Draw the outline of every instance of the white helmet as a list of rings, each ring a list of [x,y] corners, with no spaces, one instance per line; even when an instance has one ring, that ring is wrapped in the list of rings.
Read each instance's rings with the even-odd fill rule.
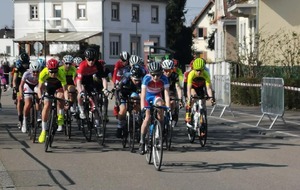
[[[168,59],[164,60],[162,63],[162,67],[164,70],[167,69],[173,69],[174,68],[174,64],[172,60]]]
[[[131,55],[129,61],[129,63],[131,67],[135,64],[140,64],[141,60],[139,56],[135,55]]]
[[[41,65],[39,61],[37,60],[33,62],[31,62],[29,66],[30,70],[35,71],[40,71],[41,69]]]
[[[65,55],[62,60],[64,64],[67,63],[73,63],[73,57],[70,55]]]
[[[73,63],[74,63],[77,68],[82,61],[83,61],[81,57],[76,57],[73,59]]]

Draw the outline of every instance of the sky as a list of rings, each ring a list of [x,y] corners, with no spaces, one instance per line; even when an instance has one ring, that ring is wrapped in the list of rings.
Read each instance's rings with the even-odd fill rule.
[[[13,23],[13,15],[14,17],[13,8],[13,4],[12,0],[0,0],[0,14],[1,12],[0,21],[0,28],[4,28],[5,26],[11,27]],[[190,26],[190,25],[193,20],[201,11],[208,1],[209,0],[187,0],[186,7],[187,12],[185,16],[186,18],[186,26]]]

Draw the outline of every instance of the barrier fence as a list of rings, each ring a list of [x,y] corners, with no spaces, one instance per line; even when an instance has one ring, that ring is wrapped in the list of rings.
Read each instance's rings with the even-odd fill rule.
[[[230,76],[228,75],[214,75],[212,82],[213,84],[213,90],[215,91],[215,95],[216,103],[213,108],[210,114],[211,116],[217,107],[221,107],[222,109],[221,113],[219,117],[222,117],[226,108],[230,109],[231,114],[234,116],[232,111],[231,110],[230,106],[231,104],[231,83]]]
[[[273,116],[275,117],[269,128],[270,129],[271,129],[278,118],[280,116],[285,124],[285,121],[283,117],[284,113],[284,80],[281,78],[276,78],[264,77],[262,81],[261,88],[261,109],[262,113],[263,113],[258,122],[256,126],[257,127],[260,123],[266,114],[268,116],[270,121],[272,121],[271,117],[269,116]]]

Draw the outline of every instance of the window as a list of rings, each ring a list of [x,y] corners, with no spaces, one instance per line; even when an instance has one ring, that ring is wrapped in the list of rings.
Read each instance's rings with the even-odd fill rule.
[[[151,22],[154,23],[158,23],[158,6],[151,6]]]
[[[77,19],[86,19],[86,5],[84,4],[77,4]]]
[[[111,13],[111,20],[116,21],[120,20],[119,19],[119,3],[113,2],[112,3],[111,8],[112,6]]]
[[[62,6],[58,4],[54,4],[56,5],[53,5],[53,17],[57,18],[59,19],[55,20],[55,27],[57,26],[61,26],[61,19],[62,13],[61,15],[62,11]]]
[[[207,36],[207,29],[205,28],[198,28],[198,29],[197,33],[198,31],[197,37],[200,38],[206,38]]]
[[[33,20],[37,20],[38,18],[38,5],[30,5],[30,19]]]
[[[9,56],[11,56],[11,46],[6,46],[6,54]]]
[[[132,22],[139,22],[139,5],[135,4],[133,4],[132,7]]]
[[[121,46],[120,41],[121,43],[121,35],[119,34],[111,34],[109,38],[110,46],[110,51],[109,53],[110,57],[118,57],[120,52]]]

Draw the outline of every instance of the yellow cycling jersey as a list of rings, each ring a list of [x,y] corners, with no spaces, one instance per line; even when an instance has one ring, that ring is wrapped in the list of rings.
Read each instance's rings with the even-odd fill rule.
[[[205,70],[201,71],[200,75],[198,77],[195,70],[193,70],[189,73],[187,81],[187,85],[191,85],[196,88],[199,87],[203,87],[205,84],[206,86],[211,84],[210,76],[208,72]]]
[[[77,71],[76,67],[75,67],[71,65],[69,66],[69,70],[66,70],[64,65],[63,65],[58,68],[62,70],[63,70],[66,76],[72,76],[73,78],[73,80],[76,76],[76,69]]]
[[[48,79],[52,79],[50,77],[50,75],[49,71],[47,67],[46,67],[40,72],[39,77],[39,83],[43,83],[47,81]],[[65,86],[67,84],[66,80],[66,76],[63,70],[62,69],[58,69],[58,72],[56,76],[56,79],[60,81],[62,86]]]

